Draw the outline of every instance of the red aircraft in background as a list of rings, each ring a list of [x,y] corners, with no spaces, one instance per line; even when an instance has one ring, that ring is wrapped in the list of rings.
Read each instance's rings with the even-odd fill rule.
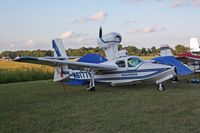
[[[198,55],[198,53],[200,54],[200,50],[197,38],[194,38],[194,37],[190,39],[190,50],[189,52],[181,53],[176,55],[176,58],[188,67],[194,72],[200,72],[200,55]],[[162,45],[160,49],[160,56],[173,56],[173,55],[169,46],[167,45]]]
[[[190,52],[188,52],[177,54],[176,58],[182,62],[182,63],[186,64],[189,68],[195,72],[200,72],[200,55],[197,54],[200,53],[200,50],[197,38],[194,38],[194,37],[190,39]]]

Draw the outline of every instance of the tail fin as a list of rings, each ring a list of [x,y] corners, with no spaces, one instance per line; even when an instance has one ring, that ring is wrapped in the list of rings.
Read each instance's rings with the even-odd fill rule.
[[[65,49],[61,39],[54,39],[56,40],[52,40],[52,46],[54,50],[54,57],[62,57],[67,60],[68,60],[67,55],[65,51]],[[54,81],[61,81],[69,77],[69,73],[68,66],[66,65],[59,65],[55,67],[54,77]]]
[[[190,39],[190,52],[200,52],[200,50],[197,38],[193,37]]]
[[[56,40],[52,40],[52,46],[54,50],[54,57],[62,57],[67,58],[67,53],[66,55],[65,49],[63,43],[61,39],[54,39]]]
[[[172,52],[170,47],[166,44],[167,45],[162,45],[160,49],[160,56],[173,56]]]

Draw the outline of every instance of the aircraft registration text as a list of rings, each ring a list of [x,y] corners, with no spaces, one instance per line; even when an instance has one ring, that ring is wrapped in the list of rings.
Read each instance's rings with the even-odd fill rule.
[[[72,75],[74,79],[91,79],[91,74],[89,72],[83,71],[76,71],[72,72]]]

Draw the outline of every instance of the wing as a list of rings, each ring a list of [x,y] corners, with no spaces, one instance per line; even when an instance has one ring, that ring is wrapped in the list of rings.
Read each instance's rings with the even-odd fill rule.
[[[188,57],[186,58],[194,61],[198,61],[199,63],[200,59],[200,58],[190,57]]]
[[[191,63],[194,64],[200,64],[200,58],[190,57],[176,57],[177,59],[185,64]]]
[[[193,70],[191,70],[186,66],[182,63],[177,60],[174,56],[162,56],[158,57],[152,59],[159,63],[163,64],[172,65],[170,66],[175,66],[176,68],[177,74],[182,75],[186,75],[194,73],[191,71]]]
[[[53,59],[57,59],[62,60],[66,59],[66,58],[60,57],[46,57],[44,58]],[[67,55],[67,59],[77,59],[81,57],[77,56],[68,56]]]
[[[81,69],[86,68],[100,70],[116,70],[118,67],[115,65],[110,65],[101,63],[99,64],[92,63],[78,62],[71,62],[71,61],[54,58],[42,57],[43,58],[27,57],[20,57],[22,58],[18,58],[13,61],[22,62],[36,64],[38,64],[52,66],[67,65],[69,66],[69,68]]]

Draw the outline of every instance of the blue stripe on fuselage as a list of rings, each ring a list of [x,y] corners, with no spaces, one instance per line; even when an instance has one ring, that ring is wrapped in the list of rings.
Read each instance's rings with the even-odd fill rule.
[[[104,70],[101,74],[103,75],[110,74],[117,74],[124,73],[137,72],[145,72],[158,71],[166,70],[169,68],[159,68],[155,69],[142,69],[138,70],[137,68],[137,70],[133,70],[121,71],[105,71],[104,73]]]
[[[171,69],[169,68],[162,68],[160,69],[147,69],[132,71],[134,70],[130,71],[120,71],[120,73],[127,73],[134,72],[146,72],[155,71],[157,72],[148,75],[142,76],[137,76],[125,77],[121,77],[107,78],[96,78],[94,79],[98,81],[99,80],[117,80],[132,79],[142,79],[146,78],[151,77],[165,71]],[[115,74],[115,73],[113,73],[111,74]],[[116,73],[117,74],[120,74],[118,73]]]

